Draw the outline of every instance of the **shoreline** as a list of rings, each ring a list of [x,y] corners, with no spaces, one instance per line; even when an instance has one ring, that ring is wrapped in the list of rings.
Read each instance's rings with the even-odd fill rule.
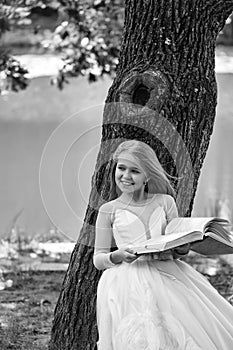
[[[27,77],[31,79],[39,77],[48,76],[53,76],[57,75],[58,71],[62,68],[63,64],[62,56],[58,54],[46,53],[42,54],[40,53],[38,54],[31,54],[13,55],[13,57],[19,61],[22,65],[28,69],[29,73]],[[216,74],[233,74],[233,47],[217,46],[216,50],[215,61],[216,65],[215,70]]]

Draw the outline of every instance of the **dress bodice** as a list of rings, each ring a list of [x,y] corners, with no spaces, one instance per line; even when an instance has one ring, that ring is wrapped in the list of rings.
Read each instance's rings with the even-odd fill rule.
[[[149,215],[144,215],[146,211],[150,209],[145,207],[145,210],[141,211],[139,216],[139,210],[135,210],[135,208],[117,208],[114,214],[113,229],[113,233],[116,244],[119,248],[126,246],[133,245],[139,245],[149,239],[157,237],[164,233],[165,228],[166,224],[166,215],[163,207],[158,205],[149,212]]]

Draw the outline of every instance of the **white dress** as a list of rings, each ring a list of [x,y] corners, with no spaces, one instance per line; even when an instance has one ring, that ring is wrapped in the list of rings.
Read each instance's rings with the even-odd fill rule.
[[[190,266],[179,260],[173,260],[161,261],[148,258],[144,256],[131,263],[123,263],[112,266],[104,271],[99,281],[97,293],[97,319],[99,335],[98,350],[229,350],[233,350],[233,308],[210,284],[207,279]],[[150,232],[150,237],[154,238],[162,233],[166,224],[166,211],[159,200],[157,205],[146,204],[144,208],[151,213],[147,222],[143,222],[137,213],[138,208],[128,206],[127,209],[116,208],[113,221],[113,233],[117,246],[121,247],[139,243],[145,239],[145,232]]]

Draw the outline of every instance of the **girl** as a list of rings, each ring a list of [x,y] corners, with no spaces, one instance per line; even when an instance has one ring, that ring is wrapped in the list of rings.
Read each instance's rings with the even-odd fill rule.
[[[155,238],[164,233],[165,227],[169,221],[178,215],[174,197],[174,192],[166,174],[159,162],[153,150],[145,143],[133,140],[121,143],[113,155],[114,169],[113,189],[119,194],[118,198],[106,203],[100,208],[96,226],[96,236],[94,258],[94,264],[97,269],[105,269],[98,284],[97,297],[97,319],[99,335],[98,350],[233,350],[233,308],[225,299],[220,296],[204,277],[187,264],[175,258],[186,254],[190,248],[186,245],[172,251],[158,255],[145,255],[138,258],[129,246],[138,245],[147,239]],[[110,252],[111,244],[114,237],[118,250]]]

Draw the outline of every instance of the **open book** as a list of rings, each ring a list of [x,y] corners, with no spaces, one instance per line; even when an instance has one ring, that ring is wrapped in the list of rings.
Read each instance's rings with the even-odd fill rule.
[[[191,243],[191,250],[204,255],[230,254],[233,253],[233,235],[230,224],[227,220],[219,218],[212,218],[186,217],[184,218],[175,218],[168,224],[165,230],[165,235],[162,235],[153,239],[149,239],[139,246],[133,246],[132,248],[135,253],[139,255],[143,254],[160,252],[175,248],[184,244]]]

